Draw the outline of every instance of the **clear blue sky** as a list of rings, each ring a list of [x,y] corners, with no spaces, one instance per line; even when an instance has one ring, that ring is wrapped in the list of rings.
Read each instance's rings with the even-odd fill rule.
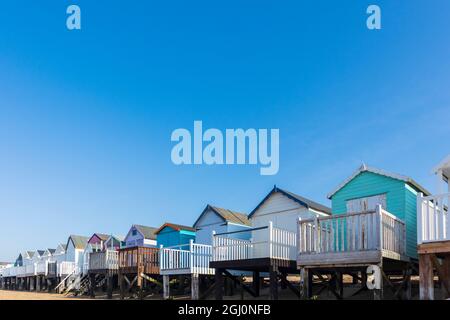
[[[225,1],[94,1],[90,0],[16,1],[1,2],[0,15],[0,260],[13,260],[19,250],[54,247],[72,234],[90,235],[94,232],[125,234],[132,223],[157,226],[166,221],[191,225],[207,203],[244,212],[250,212],[274,184],[328,205],[326,195],[363,162],[412,177],[433,191],[431,167],[450,152],[450,18],[450,2],[446,0],[294,1],[229,0]],[[280,128],[280,172],[275,176],[260,176],[258,166],[175,167],[170,160],[172,130],[182,127],[191,128],[194,120],[202,120],[205,127],[228,128]],[[66,7],[74,3],[80,5],[82,12],[82,32],[68,31],[65,26]],[[382,31],[369,31],[365,26],[367,6],[374,3],[382,7]]]

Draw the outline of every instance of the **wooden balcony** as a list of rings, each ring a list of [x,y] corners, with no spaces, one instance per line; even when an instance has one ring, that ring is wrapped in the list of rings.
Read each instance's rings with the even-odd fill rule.
[[[448,212],[450,201],[450,192],[444,194],[427,196],[425,197],[420,193],[417,198],[417,218],[418,248],[419,254],[424,253],[450,253],[450,218]]]
[[[210,268],[209,265],[212,255],[212,246],[208,245],[193,243],[193,240],[189,244],[165,248],[161,246],[160,251],[160,271],[162,275],[194,274],[210,275],[214,274],[214,269]]]
[[[90,273],[105,272],[111,272],[113,273],[118,271],[119,267],[119,255],[118,251],[107,250],[107,251],[98,252],[94,252],[90,253],[89,262],[89,266],[88,270]]]
[[[213,234],[213,251],[210,266],[214,268],[221,268],[241,270],[267,270],[270,266],[274,266],[295,269],[295,263],[297,251],[297,237],[295,232],[274,227],[271,221],[268,226],[260,227],[241,231],[217,234]],[[251,240],[242,240],[235,236],[242,232],[251,232],[252,236]]]
[[[375,211],[337,215],[306,220],[298,220],[298,251],[297,264],[298,268],[309,267],[334,267],[361,266],[380,263],[385,258],[394,260],[409,261],[406,255],[406,230],[405,223],[379,206]]]
[[[124,274],[136,274],[140,275],[141,273],[148,274],[160,274],[159,258],[160,256],[158,248],[146,247],[132,247],[128,248],[119,249],[119,273]]]

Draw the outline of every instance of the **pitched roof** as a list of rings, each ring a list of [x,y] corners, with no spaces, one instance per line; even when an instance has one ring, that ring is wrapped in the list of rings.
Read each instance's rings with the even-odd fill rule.
[[[51,253],[49,254],[54,254],[56,250],[57,249],[52,249],[48,248],[47,250]]]
[[[26,251],[26,253],[30,259],[31,258],[34,256],[34,251]]]
[[[159,229],[157,228],[140,225],[132,225],[145,237],[143,238],[149,239],[156,240],[156,231]]]
[[[304,197],[298,195],[294,193],[281,189],[275,186],[269,193],[257,206],[249,215],[250,219],[256,211],[275,193],[279,192],[280,193],[294,201],[307,208],[313,209],[327,214],[331,214],[331,208]]]
[[[45,250],[37,250],[38,255],[41,256],[45,253]]]
[[[195,228],[183,225],[176,224],[165,222],[155,233],[155,234],[159,234],[165,227],[169,227],[177,231],[184,230],[188,231],[192,231],[195,232],[196,230]]]
[[[82,236],[76,235],[71,235],[68,240],[68,243],[71,239],[73,243],[75,248],[78,249],[84,249],[86,246],[89,239],[89,237]]]
[[[329,199],[351,181],[360,174],[364,172],[369,172],[388,177],[394,179],[402,181],[414,187],[418,190],[426,195],[431,194],[428,191],[410,177],[393,173],[380,169],[372,167],[366,166],[368,165],[363,164],[350,176],[339,185],[331,192],[327,196]]]
[[[102,241],[105,241],[111,236],[106,234],[100,233],[95,233],[89,238],[88,242],[89,241],[94,237],[96,236],[97,237]]]
[[[252,225],[251,224],[246,214],[237,212],[222,208],[214,206],[208,204],[201,214],[198,218],[193,225],[195,228],[195,226],[206,213],[206,212],[210,210],[217,214],[222,219],[227,222],[243,225],[248,226]]]

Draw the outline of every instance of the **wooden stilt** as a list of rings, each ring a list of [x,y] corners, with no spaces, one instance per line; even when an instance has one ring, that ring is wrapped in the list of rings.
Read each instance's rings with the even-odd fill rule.
[[[113,293],[114,280],[114,276],[111,274],[106,274],[106,278],[107,292],[107,299],[112,299]]]
[[[170,279],[169,275],[163,275],[163,298],[165,299],[169,299],[170,295]]]
[[[91,298],[95,298],[95,274],[91,273],[89,275],[89,295]]]
[[[256,296],[259,297],[260,295],[260,286],[261,282],[260,279],[260,275],[259,271],[254,271],[253,274],[253,283],[252,281],[253,290]]]
[[[420,300],[434,300],[434,278],[431,254],[419,254],[419,267],[420,285],[419,283],[420,289]]]
[[[223,300],[224,279],[223,274],[223,269],[217,268],[215,270],[215,281],[216,285],[215,290],[215,299],[218,300]]]
[[[276,269],[272,267],[271,267],[269,272],[270,282],[270,299],[273,300],[278,300],[278,273]]]
[[[125,297],[125,284],[124,275],[120,273],[119,273],[118,278],[119,284],[120,298],[122,301]]]
[[[443,278],[441,281],[445,284],[447,288],[450,288],[450,255],[448,255],[444,257],[442,263],[442,274]],[[444,299],[448,299],[450,298],[450,294],[445,288],[445,286],[443,286],[443,297]]]
[[[198,300],[199,298],[199,274],[192,274],[191,277],[191,299],[194,300]]]

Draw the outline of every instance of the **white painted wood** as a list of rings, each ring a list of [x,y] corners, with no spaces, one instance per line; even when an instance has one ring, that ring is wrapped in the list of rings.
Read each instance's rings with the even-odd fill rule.
[[[298,245],[298,256],[297,261],[299,266],[304,266],[307,258],[308,263],[318,264],[322,261],[327,264],[332,262],[333,258],[337,262],[341,263],[339,256],[348,256],[349,253],[354,253],[364,255],[364,252],[375,251],[379,252],[384,255],[401,259],[405,256],[406,250],[405,223],[382,208],[379,204],[376,211],[369,211],[357,213],[353,213],[308,219],[298,219],[298,238],[300,242]]]
[[[450,240],[450,226],[448,209],[450,202],[450,192],[442,194],[434,195],[423,197],[420,193],[417,197],[418,243],[419,244],[440,241],[445,241]]]
[[[191,240],[189,244],[170,247],[160,247],[160,273],[169,275],[184,274],[191,274],[214,275],[214,269],[208,267],[212,257],[212,247],[213,246],[195,243]]]

